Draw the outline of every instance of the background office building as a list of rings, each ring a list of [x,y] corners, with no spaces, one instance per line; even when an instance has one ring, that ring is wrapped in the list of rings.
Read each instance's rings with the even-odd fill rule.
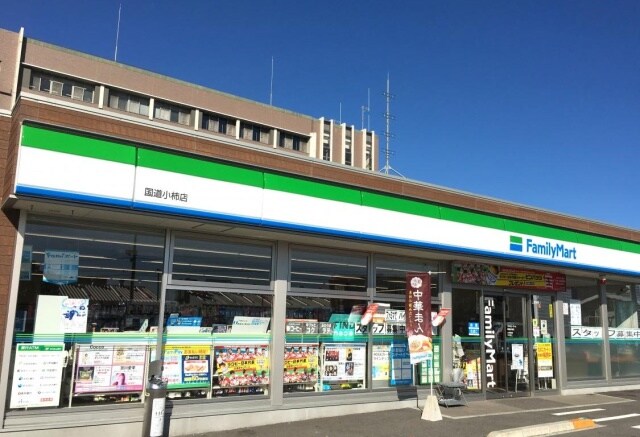
[[[640,387],[640,232],[482,197],[378,173],[378,135],[348,124],[306,116],[29,39],[21,33],[0,30],[0,162],[3,178],[0,224],[0,403],[3,431],[22,431],[22,435],[75,436],[97,431],[137,436],[141,427],[145,387],[152,361],[162,358],[162,375],[167,385],[167,425],[171,436],[306,418],[415,406],[409,387],[416,386],[422,400],[430,384],[457,379],[464,383],[467,398],[502,398]],[[434,366],[410,366],[404,329],[406,272],[429,272],[433,313],[450,308],[445,324],[434,330]],[[363,312],[372,303],[379,304],[370,324],[360,323]]]

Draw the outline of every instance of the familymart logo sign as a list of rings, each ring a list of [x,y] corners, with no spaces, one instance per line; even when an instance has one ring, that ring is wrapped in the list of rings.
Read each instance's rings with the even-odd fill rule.
[[[528,238],[524,239],[520,236],[510,235],[510,251],[545,256],[551,259],[577,260],[577,251],[576,247],[571,247],[563,243],[553,243],[547,240]]]

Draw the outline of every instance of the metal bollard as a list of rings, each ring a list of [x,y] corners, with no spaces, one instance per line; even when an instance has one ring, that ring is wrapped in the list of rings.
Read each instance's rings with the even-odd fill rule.
[[[142,437],[164,437],[164,426],[165,404],[166,396],[167,392],[166,385],[161,378],[152,375],[149,380],[144,393],[145,398],[143,426],[142,431]]]

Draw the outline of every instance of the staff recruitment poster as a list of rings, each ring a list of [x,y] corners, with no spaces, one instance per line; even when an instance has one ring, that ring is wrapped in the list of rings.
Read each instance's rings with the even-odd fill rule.
[[[406,324],[406,330],[408,338],[410,360],[411,364],[416,364],[430,359],[432,355],[431,301],[430,276],[428,273],[417,273],[407,272],[406,277],[406,298],[405,302]]]

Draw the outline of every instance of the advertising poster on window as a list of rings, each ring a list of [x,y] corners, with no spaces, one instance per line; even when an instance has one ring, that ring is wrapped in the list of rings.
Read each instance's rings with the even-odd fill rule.
[[[20,276],[20,280],[31,281],[32,259],[32,255],[33,249],[31,245],[24,245],[21,259]]]
[[[427,273],[416,273],[408,272],[406,275],[406,298],[405,302],[406,330],[408,338],[409,349],[411,364],[419,363],[430,359],[432,354],[432,349],[431,304],[430,275]]]
[[[482,388],[481,375],[480,371],[481,369],[481,358],[475,358],[477,359],[468,360],[465,365],[464,372],[466,379],[466,384],[468,389],[473,390],[479,390]]]
[[[569,304],[570,310],[570,322],[571,326],[580,326],[582,323],[581,305],[581,301],[576,299],[571,299]]]
[[[211,346],[207,345],[187,345],[173,346],[169,345],[164,348],[163,371],[163,379],[167,384],[167,389],[176,389],[209,388],[211,379],[210,374],[211,364]]]
[[[63,333],[86,333],[88,316],[89,299],[75,299],[67,298],[62,301],[60,312],[60,318],[63,328]]]
[[[363,381],[365,377],[366,361],[366,345],[359,343],[325,343],[322,350],[322,360],[321,377],[324,382],[336,383],[354,381]]]
[[[390,378],[391,357],[390,359],[391,348],[391,344],[374,344],[372,347],[372,379],[379,381],[388,381]]]
[[[269,347],[266,343],[256,345],[227,345],[214,347],[214,382],[213,392],[214,396],[233,394],[243,394],[262,393],[269,382],[270,363],[269,356]]]
[[[106,393],[114,391],[123,392],[138,392],[143,391],[145,366],[147,359],[147,348],[143,346],[120,346],[98,345],[81,345],[76,348],[76,360],[74,394],[79,395],[93,393]]]
[[[452,264],[452,276],[453,282],[466,284],[487,285],[512,288],[530,289],[541,291],[564,291],[566,287],[566,275],[559,273],[497,266],[479,263],[462,263],[458,262]]]
[[[234,316],[232,324],[231,333],[255,333],[262,334],[266,333],[270,322],[270,318],[266,317],[256,317],[238,316]]]
[[[428,362],[426,363],[422,363],[420,369],[420,384],[438,383],[442,382],[441,381],[440,356],[440,344],[433,344],[433,363]]]
[[[290,334],[309,335],[318,333],[318,319],[286,319],[285,326],[285,330],[286,334]]]
[[[391,386],[406,385],[410,385],[412,382],[412,367],[407,343],[394,342],[391,346],[391,373],[390,384]]]
[[[319,343],[306,343],[302,344],[285,344],[284,371],[284,385],[305,385],[313,387],[318,378],[319,364]]]
[[[539,378],[553,378],[553,362],[552,343],[536,343],[537,359],[537,369]]]
[[[64,344],[17,344],[16,349],[10,404],[10,408],[55,407],[59,405],[63,365],[66,354]]]
[[[511,370],[524,370],[524,344],[511,344]]]
[[[44,257],[44,262],[43,281],[54,284],[61,285],[77,283],[78,276],[79,256],[79,252],[75,251],[68,251],[46,250]]]

